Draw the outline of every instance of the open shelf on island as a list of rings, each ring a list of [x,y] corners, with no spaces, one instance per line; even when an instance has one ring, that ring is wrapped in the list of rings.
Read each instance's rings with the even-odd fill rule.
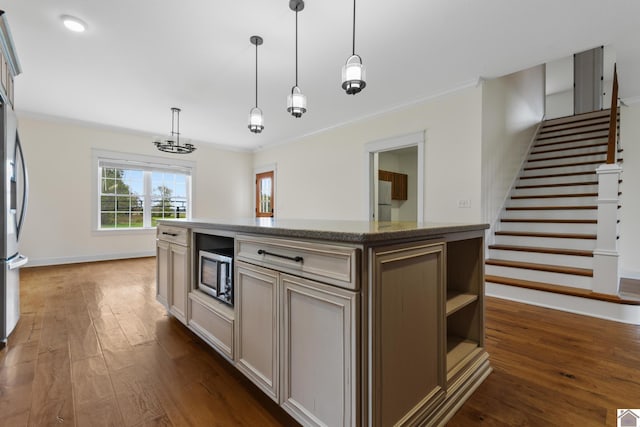
[[[479,347],[478,342],[457,336],[449,335],[447,338],[447,364],[448,370],[450,370],[475,352]]]
[[[447,291],[446,311],[446,315],[448,316],[454,313],[479,299],[477,294],[457,292],[455,291]]]

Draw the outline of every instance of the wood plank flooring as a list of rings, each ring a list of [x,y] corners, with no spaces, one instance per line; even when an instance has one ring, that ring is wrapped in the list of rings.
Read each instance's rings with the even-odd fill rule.
[[[6,348],[0,352],[0,426],[276,426],[297,425],[294,421],[224,360],[174,319],[167,316],[163,307],[155,301],[155,258],[22,269],[21,283],[22,317]],[[626,325],[487,297],[486,311],[487,345],[494,371],[452,419],[448,426],[548,426],[552,425],[615,426],[616,408],[640,408],[640,327]]]
[[[164,308],[155,301],[155,258],[21,269],[21,319],[6,348],[0,352],[0,426],[268,426],[297,425],[294,421],[224,360],[176,320],[168,316]]]

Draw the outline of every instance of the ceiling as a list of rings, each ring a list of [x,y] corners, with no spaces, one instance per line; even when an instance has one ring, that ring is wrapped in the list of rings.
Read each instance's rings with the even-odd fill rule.
[[[299,86],[308,99],[308,113],[297,119],[286,113],[286,98],[294,83],[294,13],[288,7],[289,0],[110,0],[5,0],[2,6],[7,14],[23,73],[16,80],[16,110],[22,114],[37,114],[131,130],[150,135],[168,135],[171,125],[171,106],[183,108],[180,120],[182,136],[197,144],[210,143],[248,151],[291,140],[407,105],[477,82],[481,78],[498,77],[600,45],[611,45],[616,52],[622,97],[631,99],[640,97],[640,24],[640,3],[636,0],[599,1],[593,0],[544,0],[521,2],[510,0],[361,0],[357,2],[356,49],[367,69],[367,87],[359,95],[349,96],[340,88],[341,68],[351,52],[352,2],[348,0],[305,0],[305,10],[299,13]],[[248,38],[255,34],[265,38],[259,49],[259,105],[264,112],[265,128],[261,134],[251,134],[247,128],[248,112],[254,104],[255,51]],[[71,33],[62,26],[60,15],[76,15],[89,25],[83,34]]]

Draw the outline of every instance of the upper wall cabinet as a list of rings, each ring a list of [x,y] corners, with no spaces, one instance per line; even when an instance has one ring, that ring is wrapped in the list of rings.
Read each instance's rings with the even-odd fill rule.
[[[400,173],[382,170],[378,170],[378,179],[384,181],[390,181],[392,184],[392,194],[391,196],[392,200],[407,200],[408,175]]]
[[[14,77],[20,74],[21,70],[19,62],[15,53],[15,49],[7,21],[5,12],[0,9],[0,96],[3,102],[9,102],[13,107],[14,103]]]

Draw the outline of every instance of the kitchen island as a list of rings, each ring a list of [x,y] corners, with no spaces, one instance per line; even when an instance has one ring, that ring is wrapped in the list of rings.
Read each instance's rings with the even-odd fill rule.
[[[489,226],[481,224],[442,224],[393,222],[276,220],[271,219],[223,220],[160,220],[157,230],[157,299],[177,318],[224,357],[303,425],[354,426],[443,425],[492,371],[484,345],[484,230]],[[200,254],[233,247],[233,293],[231,301],[204,292],[199,267]]]

